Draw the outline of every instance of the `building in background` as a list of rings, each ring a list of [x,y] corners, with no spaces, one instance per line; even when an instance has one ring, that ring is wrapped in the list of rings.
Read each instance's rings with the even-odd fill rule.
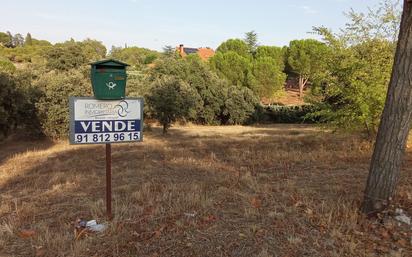
[[[214,56],[215,52],[214,50],[208,47],[194,48],[185,47],[183,46],[185,45],[181,44],[177,47],[177,51],[178,51],[180,56],[183,57],[190,54],[198,54],[201,59],[205,61]]]

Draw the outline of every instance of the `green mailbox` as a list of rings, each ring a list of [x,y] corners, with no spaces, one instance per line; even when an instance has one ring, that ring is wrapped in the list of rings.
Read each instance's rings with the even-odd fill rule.
[[[128,64],[116,60],[110,59],[91,63],[91,79],[93,91],[94,95],[96,99],[109,100],[121,99],[125,98],[126,78],[127,80],[126,68]]]

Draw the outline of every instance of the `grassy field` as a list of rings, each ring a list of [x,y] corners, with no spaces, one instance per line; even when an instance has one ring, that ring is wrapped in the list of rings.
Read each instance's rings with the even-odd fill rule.
[[[66,142],[18,142],[9,140],[0,145],[0,256],[187,256],[412,256],[411,229],[392,222],[390,217],[392,210],[376,218],[368,219],[357,212],[366,178],[371,152],[371,143],[357,136],[337,134],[309,126],[276,125],[256,127],[206,127],[192,126],[171,128],[169,136],[162,136],[159,127],[145,133],[145,141],[140,144],[113,145],[113,166],[114,218],[105,232],[76,238],[74,232],[75,221],[79,218],[94,219],[106,224],[104,203],[105,189],[104,146],[71,146]],[[408,152],[406,158],[398,194],[393,204],[412,214],[412,152]],[[34,231],[33,236],[24,235],[23,230]]]

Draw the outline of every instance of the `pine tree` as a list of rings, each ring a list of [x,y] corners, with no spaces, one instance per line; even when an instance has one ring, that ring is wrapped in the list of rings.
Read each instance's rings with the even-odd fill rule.
[[[30,33],[27,33],[26,37],[25,38],[24,45],[27,46],[31,46],[33,42],[32,41],[32,37]]]
[[[253,55],[254,55],[258,45],[258,38],[257,33],[253,30],[249,32],[246,32],[245,35],[244,42],[248,45],[249,49],[249,52]]]

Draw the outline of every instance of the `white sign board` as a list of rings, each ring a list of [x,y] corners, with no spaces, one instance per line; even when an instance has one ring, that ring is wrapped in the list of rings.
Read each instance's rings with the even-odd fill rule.
[[[143,117],[143,98],[128,98],[120,100],[100,100],[90,97],[70,97],[70,144],[101,144],[112,143],[135,142],[142,141]]]

